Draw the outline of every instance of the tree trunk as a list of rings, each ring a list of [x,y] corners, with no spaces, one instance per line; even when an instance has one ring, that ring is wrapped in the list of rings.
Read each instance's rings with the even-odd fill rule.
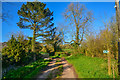
[[[54,52],[56,52],[56,44],[54,44]]]
[[[79,40],[79,29],[78,24],[76,20],[76,18],[73,10],[72,13],[74,17],[74,21],[76,26],[76,42],[78,46]]]
[[[116,10],[116,18],[118,29],[118,75],[120,75],[120,22],[119,9],[119,0],[115,0]]]
[[[34,53],[34,57],[33,60],[36,61],[35,48],[35,28],[33,32],[32,45],[32,52]]]
[[[77,46],[79,43],[79,29],[77,24],[76,26],[76,40]]]
[[[112,64],[113,74],[113,78],[115,78],[115,69],[114,71],[115,67],[115,65],[114,67],[115,63]]]

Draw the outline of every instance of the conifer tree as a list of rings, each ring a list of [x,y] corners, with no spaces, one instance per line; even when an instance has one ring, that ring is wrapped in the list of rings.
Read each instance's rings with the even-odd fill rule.
[[[32,52],[35,52],[35,41],[37,37],[42,37],[42,40],[45,36],[46,37],[50,36],[52,28],[51,28],[54,24],[52,23],[53,17],[52,18],[53,12],[50,11],[49,8],[45,8],[46,6],[46,4],[39,2],[27,2],[27,4],[23,4],[20,10],[18,10],[18,15],[20,16],[19,19],[20,19],[18,23],[17,23],[20,28],[24,28],[33,30],[32,46]],[[34,60],[36,60],[36,58],[34,55]]]

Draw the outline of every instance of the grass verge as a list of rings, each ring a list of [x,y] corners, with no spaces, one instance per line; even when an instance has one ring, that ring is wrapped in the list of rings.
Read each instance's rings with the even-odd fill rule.
[[[3,79],[10,78],[32,78],[42,69],[46,66],[48,65],[48,63],[52,60],[45,60],[41,59],[39,60],[38,60],[28,65],[21,67],[16,70],[10,70],[4,77],[3,75]]]
[[[107,60],[105,60],[100,58],[94,57],[94,58],[82,55],[75,55],[77,56],[74,55],[70,57],[67,57],[66,59],[69,63],[73,65],[77,73],[79,78],[111,78],[113,77],[108,75],[107,64]]]

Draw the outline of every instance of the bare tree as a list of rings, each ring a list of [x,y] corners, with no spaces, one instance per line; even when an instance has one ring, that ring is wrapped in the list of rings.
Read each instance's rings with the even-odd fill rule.
[[[67,21],[69,21],[71,27],[75,27],[76,32],[75,30],[75,37],[74,35],[75,39],[75,40],[70,41],[70,43],[74,41],[74,43],[77,43],[75,44],[80,45],[83,40],[85,33],[86,33],[88,24],[92,22],[93,18],[91,11],[88,11],[83,4],[77,3],[71,3],[68,7],[64,13],[64,15]]]

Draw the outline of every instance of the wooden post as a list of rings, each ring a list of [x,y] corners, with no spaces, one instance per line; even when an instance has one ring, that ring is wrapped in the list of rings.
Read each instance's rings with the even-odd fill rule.
[[[109,53],[108,51],[108,75],[111,75],[111,57],[110,50],[108,48]]]
[[[108,75],[111,75],[111,53],[109,45],[109,39],[106,44],[107,46],[108,54],[107,52],[108,62]],[[106,39],[111,37],[110,36],[110,35],[106,35]],[[108,29],[107,27],[106,34],[108,34]]]

